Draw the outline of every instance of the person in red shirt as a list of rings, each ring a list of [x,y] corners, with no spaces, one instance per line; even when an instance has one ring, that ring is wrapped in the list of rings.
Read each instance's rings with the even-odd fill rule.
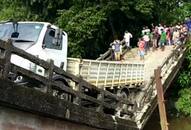
[[[138,42],[138,53],[140,57],[140,60],[144,60],[145,50],[145,42],[143,38],[140,38]]]
[[[172,35],[171,37],[171,31],[169,27],[166,31],[166,36],[168,45],[171,45],[171,39]]]

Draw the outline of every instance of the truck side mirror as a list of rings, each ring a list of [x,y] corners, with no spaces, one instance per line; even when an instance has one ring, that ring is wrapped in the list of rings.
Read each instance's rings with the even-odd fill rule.
[[[62,43],[62,29],[57,29],[56,28],[55,33],[53,41],[53,44],[57,46],[60,46]]]
[[[18,22],[14,21],[13,24],[13,28],[14,32],[11,34],[11,38],[18,38],[19,35],[18,30]]]

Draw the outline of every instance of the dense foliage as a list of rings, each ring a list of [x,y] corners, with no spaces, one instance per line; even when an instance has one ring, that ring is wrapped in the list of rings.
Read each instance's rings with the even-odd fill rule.
[[[105,52],[109,46],[109,43],[115,38],[122,39],[123,34],[125,30],[128,30],[134,34],[133,42],[136,42],[138,37],[140,34],[140,30],[143,25],[149,25],[152,23],[158,23],[160,22],[169,24],[174,23],[183,18],[189,15],[190,11],[191,4],[189,2],[181,0],[173,0],[169,1],[163,0],[101,0],[61,0],[57,1],[51,0],[0,0],[0,20],[6,20],[10,19],[21,20],[29,20],[48,21],[58,25],[64,29],[68,33],[69,37],[69,56],[73,57],[94,58],[98,57],[100,53]],[[175,15],[178,13],[179,15]]]
[[[190,115],[191,117],[191,102],[190,104],[191,100],[191,44],[189,41],[188,45],[189,49],[185,60],[183,63],[183,65],[182,72],[179,74],[177,82],[178,82],[178,86],[176,87],[180,87],[180,90],[178,94],[178,101],[176,103],[176,107],[178,111],[184,113],[186,115]]]
[[[191,102],[190,104],[191,100],[191,92],[190,88],[185,88],[183,89],[179,92],[179,94],[180,96],[177,102],[176,103],[176,107],[178,111],[184,113],[186,115],[190,115],[191,117]]]

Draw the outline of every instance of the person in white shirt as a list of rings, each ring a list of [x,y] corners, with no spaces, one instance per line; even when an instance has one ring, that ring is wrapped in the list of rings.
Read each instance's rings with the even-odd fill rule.
[[[144,45],[145,49],[145,55],[149,49],[149,43],[150,39],[146,32],[145,33],[143,37],[144,42],[145,40],[145,47]]]
[[[125,43],[128,49],[130,46],[130,39],[133,37],[131,33],[127,31],[125,31],[124,37]]]
[[[160,23],[158,29],[158,33],[160,36],[162,32],[160,31],[163,30],[164,30],[164,28]]]
[[[151,30],[147,27],[149,26],[146,26],[143,34],[145,33],[150,34]]]
[[[175,45],[179,43],[180,33],[178,29],[176,28],[174,32],[173,33],[172,39],[174,44]]]
[[[141,30],[142,36],[144,36],[146,27],[143,27],[142,32]]]

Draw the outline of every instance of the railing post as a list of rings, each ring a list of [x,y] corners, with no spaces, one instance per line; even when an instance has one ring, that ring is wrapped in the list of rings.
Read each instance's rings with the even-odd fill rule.
[[[52,93],[52,87],[51,89],[52,85],[52,81],[54,68],[54,62],[55,61],[51,60],[49,62],[48,77],[47,87],[47,91],[48,93]]]
[[[73,99],[73,103],[79,105],[81,105],[81,98],[77,95],[79,94],[75,95],[75,97]],[[80,93],[81,93],[82,89],[81,82],[80,80],[79,83],[75,85],[75,86],[74,90]]]
[[[104,98],[104,92],[101,90],[100,94],[98,94],[97,99],[101,101],[101,105],[100,103],[96,110],[98,112],[103,112],[103,108]]]
[[[10,59],[11,61],[11,56],[12,42],[11,40],[8,40],[8,44],[7,42],[6,47],[4,58],[5,62],[4,67],[2,74],[2,78],[4,79],[8,79],[8,75],[10,70],[11,63]]]
[[[162,130],[168,130],[168,126],[166,112],[164,100],[163,85],[162,87],[161,76],[161,68],[159,67],[154,71],[155,75],[156,86],[157,94],[157,98],[159,110],[160,117],[161,127]]]

